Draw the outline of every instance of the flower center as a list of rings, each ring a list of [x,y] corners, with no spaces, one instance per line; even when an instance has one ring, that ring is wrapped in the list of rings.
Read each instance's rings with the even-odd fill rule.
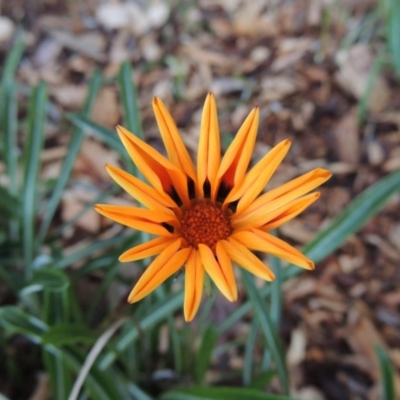
[[[213,248],[219,240],[226,239],[231,234],[232,230],[229,217],[222,209],[211,203],[203,202],[201,203],[193,204],[190,208],[184,211],[181,218],[181,235],[188,243],[190,245],[196,248],[201,243]]]

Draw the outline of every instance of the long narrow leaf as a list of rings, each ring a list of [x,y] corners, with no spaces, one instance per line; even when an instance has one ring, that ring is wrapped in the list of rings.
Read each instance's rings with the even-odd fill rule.
[[[81,127],[76,127],[75,131],[68,147],[68,152],[64,161],[64,163],[51,196],[47,204],[39,231],[38,238],[39,242],[43,241],[46,235],[58,205],[60,201],[69,178],[74,164],[82,143],[84,135]],[[101,74],[97,69],[89,82],[88,94],[82,111],[82,116],[87,117],[89,116],[95,99],[101,84]]]
[[[153,308],[149,310],[147,315],[140,321],[140,327],[138,326],[131,330],[116,341],[115,346],[116,351],[109,352],[100,362],[100,369],[104,370],[108,368],[118,356],[118,353],[121,353],[136,340],[138,339],[140,333],[142,333],[151,328],[179,309],[182,305],[183,299],[183,294],[182,292],[171,295],[173,296],[167,298],[162,301],[156,303]]]
[[[388,25],[389,47],[392,54],[393,59],[393,63],[398,77],[400,80],[400,2],[397,0],[390,0],[391,8],[389,16]]]
[[[233,388],[229,387],[193,387],[189,388],[179,388],[166,392],[160,396],[159,400],[234,400],[296,400],[290,397],[264,393],[253,389],[243,388],[237,387]]]
[[[38,181],[40,162],[40,157],[43,145],[45,121],[46,117],[47,89],[46,84],[42,82],[34,89],[30,99],[29,112],[29,123],[27,143],[25,147],[24,174],[23,205],[22,212],[23,232],[24,256],[26,273],[28,277],[31,275],[31,264],[34,256],[35,220],[37,213],[37,197]]]
[[[135,85],[133,81],[133,72],[130,64],[127,60],[121,66],[118,77],[118,81],[120,89],[122,102],[124,113],[124,124],[127,129],[134,133],[137,137],[143,138],[142,126],[141,122],[137,91]]]
[[[15,37],[15,40],[11,50],[8,55],[8,56],[4,65],[2,78],[1,82],[1,86],[7,86],[11,82],[13,82],[15,74],[17,68],[23,53],[25,47],[24,34],[22,31],[19,31]]]
[[[246,292],[249,297],[254,309],[255,315],[259,323],[262,332],[263,332],[266,342],[274,360],[283,391],[287,394],[289,390],[289,379],[285,362],[285,357],[282,344],[278,335],[277,328],[272,322],[269,316],[268,309],[265,302],[262,298],[254,283],[253,278],[247,271],[241,269],[241,273],[244,284],[246,288]]]
[[[212,351],[213,351],[218,338],[218,333],[216,329],[213,324],[209,324],[202,334],[202,339],[199,350],[197,351],[194,366],[195,364],[195,378],[197,384],[202,384],[206,373],[209,366],[211,362]]]
[[[242,372],[243,380],[243,385],[248,387],[251,382],[254,363],[254,351],[257,337],[258,333],[258,321],[254,318],[250,327],[250,331],[247,337],[244,357],[243,374]]]
[[[115,132],[104,127],[79,114],[67,114],[67,117],[74,125],[83,130],[89,132],[106,144],[111,148],[118,152],[121,157],[130,163],[132,163],[129,158],[126,151]]]
[[[396,398],[395,388],[394,373],[394,368],[390,359],[388,355],[382,347],[378,346],[376,348],[376,353],[379,361],[381,377],[381,400],[395,400]]]

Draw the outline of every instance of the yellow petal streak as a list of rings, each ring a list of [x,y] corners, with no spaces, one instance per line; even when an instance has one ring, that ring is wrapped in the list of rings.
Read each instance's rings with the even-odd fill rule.
[[[216,188],[216,179],[220,162],[220,140],[216,106],[214,97],[210,92],[206,99],[202,115],[200,135],[198,152],[197,163],[198,189],[200,194],[204,195],[203,187],[204,184],[207,178],[211,186],[212,197],[215,198]]]
[[[173,242],[177,239],[178,235],[172,235],[165,237],[161,237],[151,240],[140,245],[134,247],[124,252],[119,258],[119,262],[129,262],[134,261],[153,256],[160,253]]]
[[[237,298],[237,290],[232,268],[231,262],[228,257],[222,256],[222,259],[217,261],[211,249],[207,246],[203,244],[199,244],[198,248],[203,266],[206,271],[218,288],[227,299],[234,302]]]
[[[156,97],[153,100],[153,108],[161,135],[167,151],[168,156],[171,162],[180,169],[183,173],[188,175],[195,183],[197,179],[196,172],[190,156],[184,144],[174,121],[172,117],[162,101]]]
[[[247,174],[240,184],[234,187],[224,202],[226,203],[239,200],[237,207],[239,212],[247,208],[260,193],[266,185],[273,174],[282,161],[288,151],[290,146],[290,140],[285,140],[276,146],[255,165]]]
[[[175,217],[161,211],[157,211],[134,207],[114,205],[96,204],[94,208],[98,212],[104,216],[133,229],[148,232],[156,235],[167,236],[171,235],[169,231],[165,227],[160,224],[164,223],[175,224],[179,223]]]
[[[226,241],[220,241],[225,250],[231,260],[254,275],[255,275],[265,280],[270,281],[274,280],[275,276],[271,269],[266,265],[241,243],[231,237]]]
[[[236,212],[236,216],[243,214],[248,215],[256,213],[260,210],[268,208],[270,211],[272,206],[278,204],[280,206],[304,195],[327,181],[332,175],[330,171],[321,168],[317,168],[281,186],[271,190],[255,199],[253,203],[248,206],[242,213]]]
[[[180,169],[175,166],[152,147],[145,142],[141,140],[124,128],[118,125],[117,130],[124,145],[130,156],[141,172],[160,194],[165,192],[170,194],[174,188],[185,205],[189,206],[189,198],[187,188],[187,179]]]
[[[261,251],[267,253],[304,268],[310,270],[314,269],[314,263],[295,248],[278,238],[270,234],[257,229],[251,229],[253,230],[237,232],[231,236],[251,250]]]
[[[186,321],[191,321],[194,317],[199,307],[201,300],[203,291],[204,277],[204,270],[199,253],[193,248],[186,263],[185,272],[185,284],[184,307],[184,315]]]
[[[131,303],[139,301],[155,289],[168,278],[179,270],[186,261],[190,253],[191,249],[187,248],[179,250],[181,243],[181,239],[178,239],[167,247],[150,265],[145,271],[129,295],[128,300]]]
[[[218,171],[218,181],[223,182],[226,186],[231,187],[238,184],[242,180],[246,173],[249,163],[251,159],[255,143],[259,121],[259,108],[257,107],[252,110],[242,125],[234,139],[230,145],[222,159],[220,167]]]
[[[244,214],[243,216],[236,217],[236,215],[232,217],[232,226],[236,229],[241,229],[251,227],[260,227],[270,223],[275,222],[285,217],[285,221],[285,222],[296,216],[316,200],[320,195],[318,191],[288,202],[283,201],[279,198],[274,200],[267,204],[262,208],[260,208],[248,214]],[[286,218],[290,214],[291,218]]]
[[[266,231],[270,231],[277,228],[283,224],[297,216],[307,208],[320,197],[320,192],[316,192],[311,194],[310,194],[292,202],[291,206],[285,205],[287,206],[282,207],[282,212],[274,218],[269,220],[269,222],[262,226],[262,230]]]
[[[150,209],[168,212],[172,215],[173,211],[168,208],[177,207],[175,203],[167,194],[158,192],[153,188],[148,185],[137,178],[122,170],[114,166],[107,164],[106,167],[107,171],[117,184],[121,186],[125,191],[142,204]]]

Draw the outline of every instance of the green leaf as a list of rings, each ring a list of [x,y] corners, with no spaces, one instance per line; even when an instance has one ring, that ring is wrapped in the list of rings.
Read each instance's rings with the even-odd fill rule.
[[[244,362],[242,375],[243,377],[243,385],[248,387],[252,379],[252,374],[254,363],[254,352],[258,331],[258,323],[257,319],[253,319],[250,327],[250,331],[247,337],[244,358]]]
[[[379,361],[381,377],[381,381],[382,395],[381,400],[395,400],[396,398],[395,388],[394,373],[394,368],[392,363],[387,353],[381,346],[376,346],[376,353]]]
[[[131,164],[132,164],[126,151],[115,132],[104,127],[79,114],[67,114],[67,118],[76,126],[84,131],[88,131],[92,134],[117,152],[120,156]]]
[[[30,100],[28,121],[29,119],[28,135],[25,149],[23,202],[22,215],[23,237],[25,266],[27,276],[30,277],[32,272],[31,267],[35,251],[34,246],[36,232],[35,231],[35,220],[37,213],[37,194],[39,183],[39,176],[40,158],[43,145],[44,135],[44,129],[46,116],[47,88],[46,84],[42,82],[33,90]]]
[[[286,394],[290,389],[289,380],[285,362],[285,356],[282,343],[278,335],[277,328],[271,321],[266,304],[255,285],[253,280],[253,276],[245,270],[241,269],[241,273],[244,285],[246,288],[246,292],[249,297],[254,309],[255,315],[259,323],[260,328],[263,333],[270,352],[276,365],[276,367],[282,388]]]
[[[152,308],[148,310],[147,314],[140,320],[140,326],[137,326],[129,331],[125,334],[120,336],[114,346],[116,351],[111,351],[103,357],[100,363],[100,369],[103,370],[107,369],[118,356],[119,353],[123,353],[127,347],[132,345],[142,334],[153,327],[160,322],[166,319],[168,315],[170,315],[178,310],[182,306],[183,298],[183,293],[175,293],[167,297],[161,301],[156,302]]]
[[[58,291],[63,291],[67,289],[70,285],[70,281],[68,277],[64,272],[54,268],[44,268],[33,272],[33,278],[31,283],[35,285],[39,285],[41,287],[45,290]]]
[[[125,61],[121,66],[118,77],[118,81],[120,89],[122,102],[124,113],[124,123],[125,127],[137,136],[143,138],[142,126],[141,122],[137,91],[133,79],[133,72],[129,61]]]
[[[211,362],[212,353],[216,344],[218,338],[218,334],[217,330],[213,324],[209,324],[203,332],[200,346],[196,354],[195,361],[195,380],[197,384],[201,384],[203,381],[208,368]]]
[[[68,152],[65,158],[64,163],[50,198],[46,206],[38,236],[39,243],[43,241],[47,233],[59,203],[64,192],[64,190],[69,178],[84,137],[83,129],[77,127],[68,146]],[[85,117],[89,116],[95,99],[101,84],[101,73],[96,69],[89,83],[88,93],[81,115]]]
[[[37,342],[41,342],[41,338],[42,334],[48,330],[48,326],[42,321],[37,318],[30,315],[21,310],[16,306],[5,306],[0,309],[0,324],[5,328],[12,334],[23,334],[29,337],[33,340]]]
[[[43,362],[49,379],[53,397],[58,400],[67,400],[67,396],[70,391],[72,387],[72,372],[67,363],[61,354],[55,353],[51,353],[47,351],[43,348],[42,355]]]
[[[79,344],[83,343],[92,344],[96,341],[97,335],[93,331],[86,327],[82,325],[70,323],[61,323],[51,327],[42,337],[43,343],[47,344],[51,344],[55,346],[59,346]]]
[[[230,387],[193,387],[189,388],[174,389],[164,393],[158,398],[161,400],[236,400],[295,400],[294,398],[264,393],[256,390],[238,387],[234,388]]]
[[[389,17],[388,24],[388,37],[389,47],[392,54],[394,64],[396,73],[400,80],[400,2],[397,0],[389,0],[391,4]]]
[[[12,216],[18,216],[18,210],[19,202],[17,198],[13,197],[10,193],[1,186],[0,187],[0,208],[3,215],[4,216],[3,212],[4,213],[8,213]]]
[[[22,57],[25,46],[24,34],[21,30],[16,34],[14,43],[11,50],[8,55],[4,65],[1,86],[6,86],[14,81],[14,77],[16,72],[16,70]]]

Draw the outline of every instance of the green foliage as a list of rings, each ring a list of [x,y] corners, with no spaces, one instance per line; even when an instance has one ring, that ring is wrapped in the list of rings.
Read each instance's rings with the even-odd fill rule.
[[[379,361],[381,376],[381,400],[395,400],[396,398],[395,387],[394,368],[392,363],[387,353],[381,346],[376,346],[376,353]]]
[[[59,177],[48,195],[44,189],[49,184],[40,178],[41,156],[48,119],[49,102],[46,84],[40,83],[21,101],[17,102],[18,86],[15,80],[15,72],[23,52],[23,41],[19,35],[3,68],[0,90],[0,103],[4,105],[0,112],[1,143],[0,150],[9,180],[0,185],[0,277],[13,297],[13,305],[0,305],[0,339],[4,347],[13,346],[11,338],[20,334],[41,353],[41,362],[49,378],[54,398],[73,400],[79,398],[102,399],[128,399],[151,400],[161,392],[160,400],[216,400],[220,399],[289,400],[289,378],[285,363],[284,347],[278,333],[282,308],[282,283],[301,273],[301,269],[291,266],[283,270],[276,258],[271,261],[277,280],[258,291],[252,278],[245,272],[241,273],[248,298],[224,321],[218,325],[210,323],[209,314],[215,298],[210,298],[203,307],[197,330],[176,323],[175,314],[182,309],[183,294],[174,290],[168,282],[143,301],[125,309],[116,298],[104,304],[103,300],[112,284],[127,292],[131,284],[119,274],[118,256],[127,248],[142,241],[141,233],[133,232],[99,240],[69,254],[63,250],[63,232],[96,202],[103,201],[106,195],[101,193],[76,216],[61,226],[55,226],[53,221],[66,187],[80,183],[70,181],[71,173],[85,135],[92,135],[117,152],[132,173],[137,173],[116,134],[90,119],[91,107],[104,80],[97,70],[91,78],[86,102],[81,112],[64,116],[73,126],[67,154]],[[317,263],[337,249],[375,215],[400,187],[400,171],[387,176],[363,192],[312,241],[304,249],[305,253]],[[242,370],[233,372],[235,378],[242,378],[244,388],[213,387],[229,376],[224,375],[209,382],[208,373],[213,357],[240,346],[244,348],[244,365]],[[132,68],[124,62],[117,77],[126,127],[142,136],[142,129],[136,89],[132,81]],[[384,400],[394,400],[393,373],[390,360],[381,348],[376,351],[381,365]],[[220,344],[218,339],[244,316],[250,317],[250,332],[248,337]],[[89,304],[84,307],[76,289],[77,283],[89,277],[102,278]],[[170,372],[174,381],[187,383],[186,387],[152,390],[154,383],[153,371]],[[264,393],[273,377],[278,377],[282,391],[287,397]],[[161,335],[166,336],[167,346],[162,359],[154,360]],[[11,362],[4,362],[5,375],[11,383],[18,380]],[[27,119],[17,120],[18,110],[26,111]],[[8,357],[11,352],[0,350],[0,357]],[[256,361],[254,354],[260,350],[263,358]]]

